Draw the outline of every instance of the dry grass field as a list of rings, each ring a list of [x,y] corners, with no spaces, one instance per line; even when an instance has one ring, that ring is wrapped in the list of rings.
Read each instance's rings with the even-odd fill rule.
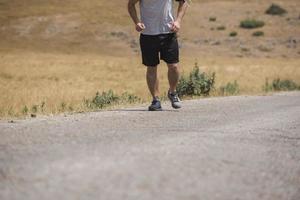
[[[145,75],[145,69],[141,64],[138,43],[138,34],[133,31],[133,27],[126,11],[126,1],[120,0],[109,1],[93,0],[86,1],[72,0],[61,1],[55,0],[42,1],[34,0],[23,1],[11,0],[0,0],[0,118],[21,117],[25,106],[30,109],[36,105],[45,104],[43,114],[62,112],[61,108],[62,104],[74,111],[84,111],[83,99],[93,97],[97,91],[106,91],[111,89],[117,93],[129,92],[137,95],[146,101],[150,98],[146,88]],[[270,81],[276,78],[293,80],[300,84],[300,2],[296,0],[276,1],[251,1],[216,0],[212,1],[194,0],[187,13],[179,36],[181,48],[181,71],[186,74],[192,69],[196,60],[201,70],[208,72],[216,72],[216,89],[231,81],[237,80],[241,93],[246,94],[262,93],[262,88],[267,77]],[[264,37],[253,37],[252,33],[257,30],[246,30],[239,27],[240,21],[249,18],[263,20],[266,24],[263,28],[256,29],[264,32]],[[278,3],[289,12],[283,16],[275,16],[265,15],[264,12],[273,2]],[[166,67],[163,63],[160,67],[161,91],[163,95],[167,89]],[[235,31],[239,34],[235,37],[228,36],[231,31]],[[224,26],[225,30],[218,30],[219,26]],[[209,21],[213,16],[216,21]]]

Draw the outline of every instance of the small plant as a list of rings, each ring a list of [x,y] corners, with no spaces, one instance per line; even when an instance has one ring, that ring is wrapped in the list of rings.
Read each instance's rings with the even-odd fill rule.
[[[27,115],[29,110],[27,106],[25,105],[23,109],[22,108],[22,113],[25,115]]]
[[[104,108],[105,106],[113,104],[113,103],[118,101],[118,96],[114,94],[115,93],[111,90],[107,91],[109,92],[102,92],[101,94],[98,92],[97,92],[95,97],[91,100],[85,100],[85,103],[87,107],[93,109],[93,108],[100,109]]]
[[[126,92],[122,94],[120,99],[121,99],[122,102],[126,103],[130,103],[130,104],[138,102],[139,102],[142,100],[137,96]]]
[[[197,64],[196,62],[195,65],[194,69],[190,72],[189,76],[181,76],[177,88],[178,95],[181,97],[184,96],[194,96],[192,95],[199,96],[208,96],[213,88],[214,88],[215,80],[215,72],[210,75],[205,73],[201,73]]]
[[[274,80],[273,80],[272,84],[269,83],[269,79],[267,77],[263,89],[265,92],[276,91],[287,91],[300,90],[300,85],[297,85],[294,81],[286,79],[287,80],[282,80],[278,78]]]
[[[273,85],[269,83],[269,79],[267,78],[266,78],[264,87],[263,88],[264,92],[268,92],[273,91]]]
[[[237,81],[236,80],[232,83],[230,82],[228,83],[224,86],[220,87],[220,91],[223,96],[230,95],[235,95],[239,94],[239,86]]]
[[[231,31],[233,32],[230,32],[229,36],[231,37],[235,37],[239,34],[235,31]]]
[[[37,113],[38,111],[38,105],[33,105],[31,109],[32,114],[33,113]]]
[[[218,19],[215,17],[210,17],[209,20],[210,22],[214,22]]]
[[[264,26],[266,24],[262,21],[253,19],[248,19],[241,21],[240,26],[241,28],[250,29],[259,28]]]
[[[272,50],[272,48],[267,46],[261,45],[258,47],[258,51],[259,50],[263,52],[271,52]]]
[[[70,104],[68,107],[68,110],[72,112],[73,110],[74,112],[74,109]]]
[[[287,13],[287,11],[278,5],[274,4],[272,4],[266,11],[265,13],[271,15],[282,15]]]
[[[62,112],[64,112],[66,110],[67,104],[64,102],[63,101],[60,105],[59,111],[60,110]]]
[[[40,107],[42,112],[46,111],[45,110],[46,103],[44,101],[42,102],[41,103]]]
[[[101,109],[111,105],[123,104],[127,103],[131,104],[134,103],[139,102],[142,100],[140,98],[135,95],[126,92],[121,95],[122,96],[117,95],[111,90],[107,91],[109,92],[103,92],[101,93],[97,92],[95,98],[94,96],[91,100],[89,99],[84,99],[84,103],[87,108],[92,109]]]
[[[224,26],[219,26],[218,25],[217,30],[221,31],[226,29],[226,27]]]
[[[245,47],[241,47],[241,51],[244,52],[249,52],[251,50],[249,48]]]
[[[282,80],[278,78],[274,80],[272,85],[275,92],[276,91],[286,91],[299,90],[300,88],[294,81],[286,79],[287,80]]]
[[[262,31],[257,31],[253,33],[252,36],[257,37],[264,36],[264,32]]]

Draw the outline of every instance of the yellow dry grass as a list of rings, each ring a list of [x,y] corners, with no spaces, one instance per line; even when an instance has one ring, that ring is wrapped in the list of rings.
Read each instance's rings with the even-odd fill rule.
[[[1,54],[0,83],[0,114],[1,118],[16,116],[21,116],[25,105],[30,109],[35,105],[40,105],[45,101],[45,109],[44,113],[55,113],[60,112],[62,102],[75,111],[82,111],[86,110],[83,105],[83,99],[93,97],[97,91],[106,91],[110,89],[118,93],[127,92],[135,94],[146,100],[150,99],[145,80],[145,68],[141,65],[139,56],[131,57],[115,57],[79,54],[75,55],[51,54],[43,54],[23,52],[3,54]],[[266,78],[272,79],[280,77],[294,80],[299,82],[300,78],[300,59],[260,59],[256,60],[243,58],[237,58],[233,59],[218,57],[210,58],[192,57],[186,56],[183,51],[181,68],[184,73],[188,73],[193,67],[196,59],[201,70],[208,72],[216,72],[217,78],[217,88],[225,84],[230,81],[237,80],[239,84],[242,93],[247,94],[261,93]],[[161,65],[159,69],[162,95],[168,88],[167,80],[166,65]]]
[[[0,118],[4,118],[22,115],[22,111],[26,105],[30,109],[35,105],[40,105],[45,102],[45,114],[60,112],[62,103],[76,111],[84,111],[83,99],[93,97],[97,91],[106,91],[110,89],[119,94],[125,92],[136,94],[145,100],[150,99],[145,80],[145,67],[140,64],[140,55],[131,48],[133,41],[138,41],[138,34],[134,32],[134,28],[127,12],[126,5],[127,1],[119,0],[110,1],[98,0],[83,1],[73,0],[49,0],[45,1],[35,0],[22,1],[16,0],[0,0],[0,67]],[[266,78],[272,80],[276,78],[289,79],[293,80],[300,84],[300,53],[299,46],[291,48],[287,47],[289,40],[299,41],[299,0],[274,1],[290,11],[285,17],[276,17],[264,15],[265,10],[274,0],[266,0],[259,2],[255,0],[194,0],[185,17],[180,37],[180,41],[182,45],[181,70],[185,73],[190,73],[196,60],[201,70],[208,72],[216,72],[216,89],[235,80],[239,83],[241,94],[254,94],[261,93]],[[265,37],[259,38],[252,38],[252,31],[240,29],[239,24],[241,20],[254,17],[263,20],[268,24],[260,30],[265,31]],[[168,88],[166,67],[163,63],[159,68],[161,84],[161,95],[165,93]],[[230,39],[228,35],[231,31],[238,31],[238,37]],[[112,32],[119,32],[126,37],[112,37]],[[218,26],[226,26],[226,31],[212,30]],[[213,23],[209,21],[209,17],[216,17],[217,21]],[[270,47],[270,43],[276,44]],[[247,52],[242,51],[249,48]]]

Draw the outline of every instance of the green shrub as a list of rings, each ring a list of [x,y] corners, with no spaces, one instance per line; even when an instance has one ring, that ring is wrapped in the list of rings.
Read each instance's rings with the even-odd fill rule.
[[[239,86],[237,81],[236,80],[232,83],[230,82],[228,83],[224,86],[220,87],[221,96],[222,95],[224,96],[229,95],[235,95],[239,94]]]
[[[28,106],[27,108],[26,104],[22,110],[22,113],[25,115],[27,115],[29,111]]]
[[[267,78],[266,78],[264,87],[263,88],[264,92],[268,92],[273,91],[273,87],[272,84],[269,83],[269,79]]]
[[[116,94],[111,90],[107,91],[109,92],[103,92],[101,93],[97,92],[95,96],[91,99],[84,99],[84,103],[87,108],[92,109],[101,109],[111,105],[115,105],[123,103],[134,103],[139,102],[142,100],[140,98],[132,94],[127,93],[124,93],[120,96]]]
[[[235,37],[239,34],[235,31],[231,31],[233,32],[230,32],[229,36],[231,37]]]
[[[32,114],[33,113],[37,113],[38,111],[38,105],[33,105],[31,109]]]
[[[217,30],[221,31],[226,29],[226,27],[224,26],[219,26],[218,25]]]
[[[263,89],[265,92],[276,91],[287,91],[300,90],[300,85],[297,85],[294,81],[286,79],[284,80],[282,80],[278,78],[272,81],[272,84],[269,83],[269,79],[267,77]]]
[[[142,100],[137,96],[126,92],[122,94],[120,99],[122,102],[123,103],[128,103],[132,104],[133,103],[139,102]]]
[[[241,28],[250,29],[259,28],[264,26],[266,24],[262,21],[261,21],[253,19],[247,19],[242,21],[241,20],[240,26]]]
[[[257,37],[264,36],[264,32],[262,31],[257,31],[253,33],[252,36]]]
[[[209,21],[214,22],[216,21],[216,17],[211,17],[210,16]]]
[[[67,104],[64,102],[63,101],[60,105],[59,111],[64,112],[66,109],[67,108]]]
[[[277,91],[290,91],[299,89],[299,87],[294,81],[286,79],[287,80],[280,80],[279,78],[274,80],[272,85],[274,90]]]
[[[119,97],[117,95],[116,96],[112,90],[107,91],[109,92],[102,92],[101,94],[98,92],[97,92],[95,97],[94,97],[90,100],[85,100],[85,106],[91,109],[101,109],[105,107],[106,106],[111,105],[119,100]]]
[[[178,94],[180,97],[185,96],[191,96],[196,95],[194,96],[199,96],[203,95],[204,96],[208,96],[213,88],[214,88],[215,80],[215,73],[210,74],[202,73],[201,73],[197,64],[196,62],[194,69],[190,72],[189,76],[186,76],[182,75],[177,86],[177,90]]]
[[[272,4],[266,11],[265,13],[271,15],[282,15],[287,13],[287,11],[278,5],[274,4]]]
[[[45,110],[46,103],[44,101],[42,102],[41,103],[40,107],[42,112],[46,111]]]

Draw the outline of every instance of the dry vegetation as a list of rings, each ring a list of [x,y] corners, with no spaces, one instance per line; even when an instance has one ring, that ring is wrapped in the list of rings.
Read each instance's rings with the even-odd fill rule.
[[[45,104],[43,113],[54,113],[61,112],[62,105],[75,111],[81,111],[86,109],[83,104],[83,99],[93,97],[97,91],[103,91],[111,89],[118,93],[127,92],[136,94],[145,100],[149,99],[144,76],[145,69],[140,63],[140,56],[138,52],[138,34],[133,31],[131,22],[126,12],[126,1],[120,0],[109,1],[93,0],[88,1],[70,0],[63,1],[53,0],[44,1],[34,0],[23,1],[11,0],[0,0],[0,98],[0,118],[22,115],[25,105],[30,110],[37,105]],[[188,73],[193,67],[196,60],[202,70],[209,72],[216,72],[216,89],[236,79],[240,88],[240,92],[250,94],[261,93],[266,78],[273,79],[277,78],[290,79],[300,83],[300,18],[300,3],[296,0],[288,0],[280,4],[289,12],[283,16],[271,16],[263,14],[273,1],[246,1],[218,0],[212,1],[194,0],[184,21],[183,30],[180,34],[182,71]],[[239,27],[241,21],[249,18],[256,18],[265,22],[265,26],[256,30],[244,30]],[[163,94],[167,89],[166,68],[163,64],[160,68],[161,90]],[[264,31],[264,37],[252,37],[254,31]],[[229,33],[237,31],[237,36],[230,38]],[[222,25],[226,30],[217,30]]]

